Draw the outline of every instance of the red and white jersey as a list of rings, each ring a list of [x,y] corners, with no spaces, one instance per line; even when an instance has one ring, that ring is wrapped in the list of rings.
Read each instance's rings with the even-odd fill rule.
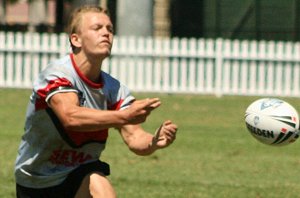
[[[105,72],[101,71],[101,84],[93,83],[84,76],[76,65],[71,54],[49,64],[46,69],[42,71],[34,85],[33,92],[31,96],[26,115],[25,131],[19,149],[18,155],[16,160],[15,173],[16,182],[22,186],[34,188],[41,188],[53,186],[62,182],[70,172],[80,165],[86,163],[94,161],[99,159],[102,151],[104,150],[106,141],[108,137],[108,129],[90,132],[78,132],[65,130],[60,122],[47,103],[54,94],[65,92],[73,92],[77,93],[81,106],[95,109],[106,110],[120,110],[126,108],[134,99],[127,88],[118,81]]]

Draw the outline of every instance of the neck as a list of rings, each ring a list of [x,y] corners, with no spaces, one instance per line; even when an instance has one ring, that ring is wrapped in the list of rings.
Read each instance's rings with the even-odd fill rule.
[[[76,53],[78,54],[73,54],[74,60],[77,66],[84,76],[90,80],[95,83],[100,83],[101,81],[100,76],[102,63],[104,59],[97,57],[89,56],[89,57],[80,53]]]

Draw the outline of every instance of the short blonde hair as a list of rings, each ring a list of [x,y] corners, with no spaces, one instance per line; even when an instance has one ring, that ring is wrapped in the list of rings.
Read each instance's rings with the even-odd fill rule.
[[[110,16],[108,10],[98,6],[92,5],[86,5],[84,6],[83,6],[74,10],[70,17],[68,29],[68,33],[70,42],[72,49],[72,51],[76,50],[76,48],[72,43],[70,39],[70,36],[74,33],[78,33],[80,28],[83,14],[91,12],[99,13],[103,13],[107,15],[108,16]]]

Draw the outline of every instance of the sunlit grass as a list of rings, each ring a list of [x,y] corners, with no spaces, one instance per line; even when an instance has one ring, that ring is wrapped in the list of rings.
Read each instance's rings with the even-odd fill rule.
[[[111,130],[107,147],[101,159],[111,164],[111,174],[110,178],[120,198],[150,198],[154,197],[165,198],[211,198],[226,197],[235,198],[296,197],[300,195],[299,170],[300,160],[299,156],[300,142],[284,147],[273,147],[264,145],[256,141],[246,130],[244,122],[244,112],[248,105],[259,97],[225,96],[220,98],[213,96],[191,95],[145,94],[135,94],[137,98],[158,97],[162,100],[162,106],[153,112],[143,127],[152,134],[163,120],[170,119],[177,123],[179,127],[177,138],[173,145],[163,150],[158,151],[151,156],[145,157],[136,156],[128,150],[117,131]],[[0,110],[0,153],[2,157],[0,161],[0,197],[15,197],[15,187],[13,174],[14,164],[18,145],[22,134],[26,107],[31,90],[0,89]],[[292,104],[296,109],[300,109],[299,98],[283,98]]]

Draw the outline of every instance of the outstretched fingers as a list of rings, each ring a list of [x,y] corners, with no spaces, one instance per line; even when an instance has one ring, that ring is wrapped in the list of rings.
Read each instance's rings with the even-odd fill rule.
[[[146,101],[145,108],[146,108],[152,111],[153,110],[160,106],[161,104],[161,100],[160,102],[159,98],[153,98],[149,99],[150,98],[146,99]]]
[[[160,100],[157,98],[147,98],[149,99],[138,100],[134,101],[131,105],[127,110],[128,114],[127,113],[129,123],[132,124],[138,124],[143,123],[153,110],[159,107],[161,104]]]

